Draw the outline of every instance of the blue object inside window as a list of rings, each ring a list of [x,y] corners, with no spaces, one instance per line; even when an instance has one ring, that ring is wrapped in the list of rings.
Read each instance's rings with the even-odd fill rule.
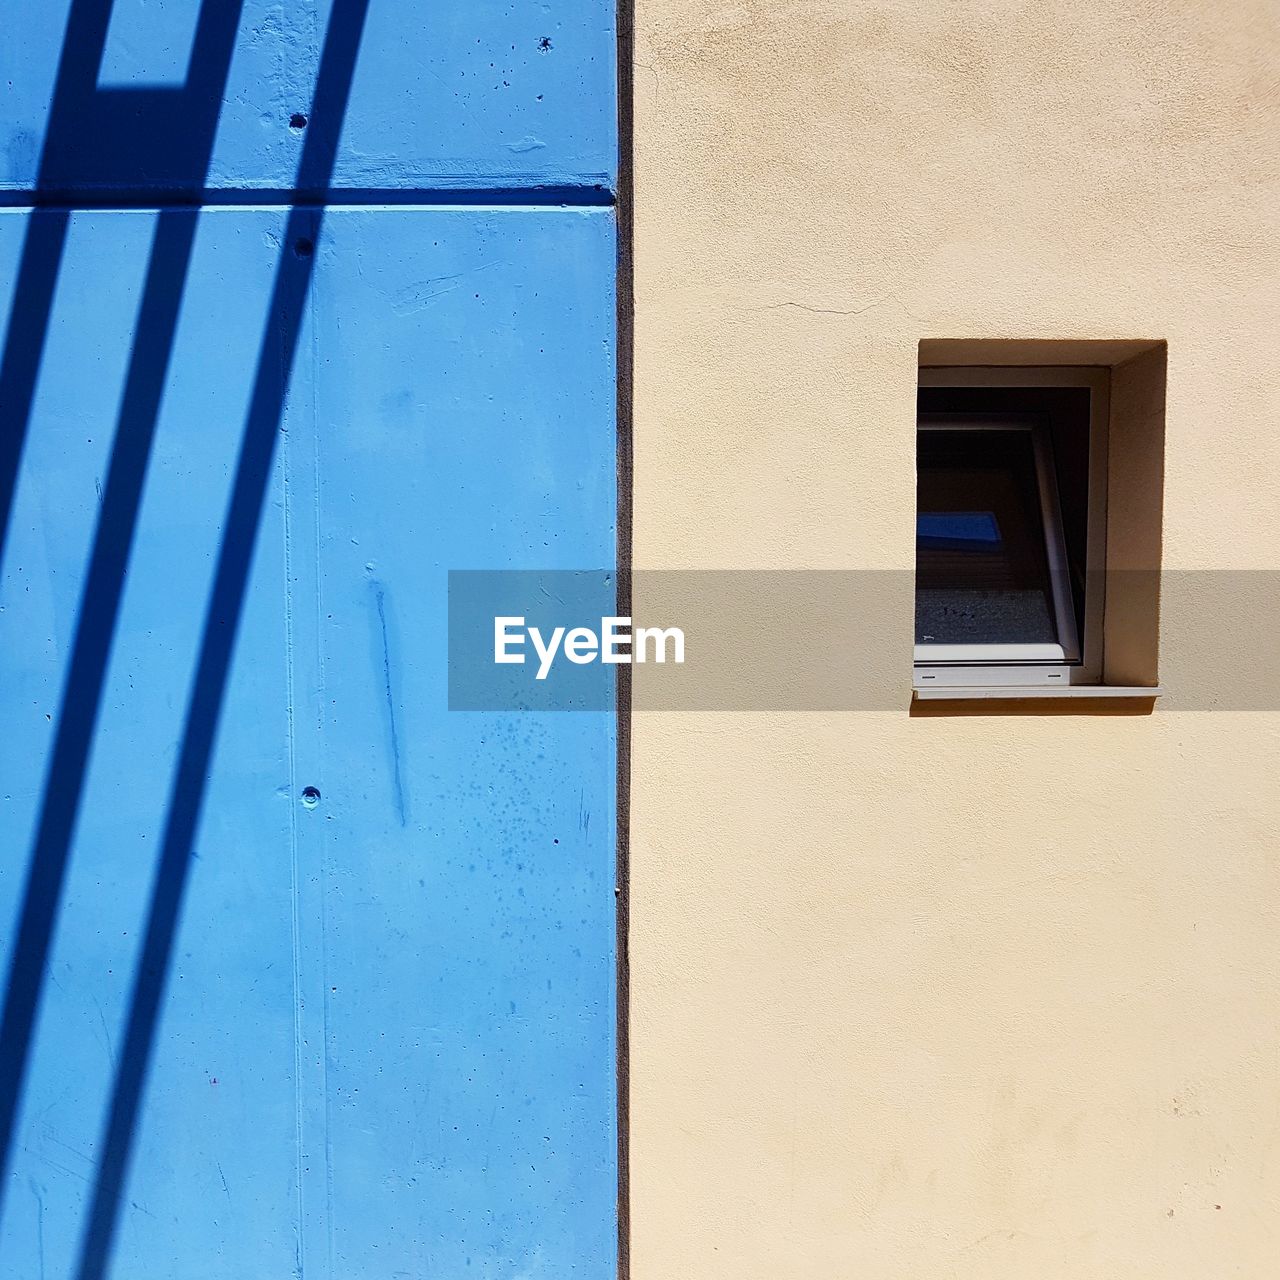
[[[920,545],[945,549],[972,549],[979,550],[994,549],[1001,544],[1001,535],[995,513],[988,512],[920,512],[917,516],[917,540]]]
[[[1057,634],[1033,439],[1030,430],[988,429],[932,429],[921,427],[917,439],[916,644],[1001,645],[1057,643]]]

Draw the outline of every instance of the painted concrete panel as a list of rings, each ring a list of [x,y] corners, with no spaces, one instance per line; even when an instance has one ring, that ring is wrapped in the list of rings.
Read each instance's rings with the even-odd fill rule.
[[[296,509],[315,521],[320,570],[312,694],[325,728],[314,781],[323,799],[300,835],[328,886],[324,932],[332,1235],[337,1275],[380,1274],[392,1256],[412,1275],[612,1276],[615,1225],[613,888],[615,729],[612,715],[471,715],[447,712],[445,584],[450,566],[539,567],[615,563],[613,219],[606,211],[333,211],[319,253],[315,314],[315,414],[289,431]]]
[[[360,53],[331,183],[337,188],[386,189],[498,188],[613,183],[616,167],[615,12],[610,0],[560,0],[535,7],[502,0],[440,5],[405,0],[373,0],[360,34],[348,17]],[[168,190],[176,185],[165,156],[182,148],[191,112],[182,88],[202,96],[207,66],[191,67],[190,43],[195,27],[196,0],[117,0],[110,22],[87,23],[98,43],[81,36],[77,47],[102,49],[75,67],[71,139],[41,159],[71,0],[34,4],[0,3],[0,191],[22,191],[40,184],[70,191],[128,186]],[[227,83],[211,87],[221,108],[206,185],[216,188],[291,188],[311,115],[320,49],[331,14],[326,0],[280,6],[267,0],[229,1],[221,11],[236,27]],[[99,0],[78,0],[78,12],[111,10]]]
[[[22,1100],[0,1223],[0,1253],[15,1276],[71,1276],[99,1169],[104,1118],[115,1078],[184,713],[247,395],[261,337],[281,213],[208,216],[200,225],[134,543]],[[263,523],[202,826],[194,845],[183,921],[172,956],[136,1163],[123,1208],[115,1274],[224,1275],[293,1266],[296,1165],[287,639],[282,596],[284,532],[277,484]],[[7,727],[0,750],[4,969],[9,973],[29,863],[55,740],[70,717],[61,693],[83,612],[80,599],[103,495],[155,213],[74,214],[0,579],[0,719]],[[10,257],[32,215],[0,213],[0,236]]]
[[[614,723],[610,715],[470,715],[446,712],[446,571],[452,567],[612,566],[614,556],[613,216],[609,210],[356,208],[313,214],[313,283],[249,570],[244,611],[218,724],[171,950],[149,957],[162,993],[105,1276],[397,1275],[610,1276],[615,1266]],[[52,939],[0,1216],[0,1257],[16,1277],[84,1275],[85,1242],[102,1195],[104,1137],[147,926],[160,892],[156,856],[169,810],[188,798],[171,792],[214,577],[260,343],[273,361],[280,327],[268,304],[288,211],[242,208],[160,215],[145,210],[73,213],[0,573],[0,940],[8,973],[55,740],[76,711],[61,699],[93,543],[123,444],[115,429],[152,245],[185,218],[196,236],[150,453],[67,875]],[[0,212],[0,269],[11,276],[34,214]]]

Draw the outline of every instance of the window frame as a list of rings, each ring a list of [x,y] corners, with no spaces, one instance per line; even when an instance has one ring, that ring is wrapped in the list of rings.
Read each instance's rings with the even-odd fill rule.
[[[913,684],[916,689],[1013,685],[1033,690],[1072,685],[1097,685],[1101,679],[1106,552],[1107,447],[1110,371],[1107,367],[1061,366],[1013,367],[940,366],[919,369],[920,387],[993,388],[1085,388],[1089,390],[1085,584],[1083,620],[1075,616],[1049,427],[1011,421],[1008,413],[950,415],[917,413],[916,437],[921,430],[967,430],[1020,429],[1032,432],[1059,645],[915,645],[913,649]]]

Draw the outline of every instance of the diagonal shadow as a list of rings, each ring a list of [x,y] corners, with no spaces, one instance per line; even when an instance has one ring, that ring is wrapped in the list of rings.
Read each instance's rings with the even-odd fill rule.
[[[311,114],[262,344],[169,803],[160,857],[79,1265],[80,1280],[101,1277],[108,1262],[200,810],[311,274],[322,210],[299,207],[327,194],[369,0],[336,0],[328,23]],[[240,0],[202,0],[187,83],[179,89],[99,90],[96,85],[113,0],[73,0],[0,369],[0,556],[8,525],[69,222],[69,210],[47,208],[48,202],[104,191],[195,202],[203,190],[241,8]],[[0,1023],[0,1207],[56,914],[60,904],[116,622],[197,223],[195,210],[165,208],[157,217],[119,418],[61,703]]]
[[[293,206],[288,219],[238,459],[170,796],[153,894],[134,983],[118,1069],[100,1150],[100,1162],[77,1272],[78,1280],[101,1280],[108,1265],[191,861],[191,846],[199,820],[282,415],[301,330],[324,209]],[[335,0],[325,32],[307,136],[297,173],[296,192],[324,193],[330,182],[369,0]]]
[[[29,216],[11,304],[8,332],[0,365],[0,567],[3,563],[8,530],[34,396],[34,390],[49,328],[51,307],[68,228],[69,214],[64,210],[36,209]]]
[[[28,1066],[53,929],[63,889],[143,487],[196,230],[195,211],[164,209],[157,217],[104,492],[85,579],[20,912],[0,1026],[0,1209],[6,1191],[17,1115]],[[205,180],[241,10],[241,0],[202,0],[187,83],[179,88],[100,90],[95,86],[114,0],[73,0],[38,177],[37,205],[58,187],[94,186],[114,163],[136,177],[154,171],[175,187],[197,192]],[[5,443],[0,451],[0,536],[7,529],[70,213],[36,208],[26,237],[0,375],[0,410]],[[155,122],[182,118],[180,134],[168,123],[157,131]]]
[[[0,560],[2,564],[13,500],[30,418],[35,385],[49,327],[51,306],[66,239],[68,211],[35,209],[28,222],[12,300],[4,351],[0,361]],[[59,60],[44,143],[36,179],[35,203],[39,205],[58,165],[54,157],[65,152],[78,110],[97,76],[105,45],[111,3],[82,2],[71,8]]]
[[[158,201],[194,202],[203,188],[243,0],[202,1],[187,81],[181,87],[101,88],[97,86],[114,0],[72,0],[57,68],[34,190],[28,194],[32,206],[19,264],[0,369],[0,557],[2,561],[40,363],[49,329],[51,310],[69,222],[68,204],[99,194],[132,191]]]

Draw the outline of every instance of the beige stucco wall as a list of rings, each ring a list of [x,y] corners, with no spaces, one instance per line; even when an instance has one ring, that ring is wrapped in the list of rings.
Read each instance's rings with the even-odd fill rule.
[[[911,717],[901,711],[830,714],[636,714],[633,730],[631,853],[631,1229],[635,1280],[1059,1280],[1270,1278],[1280,1274],[1280,714],[1158,709],[1155,715]],[[1168,339],[1165,566],[1280,568],[1280,162],[1280,4],[1139,0],[848,0],[832,2],[639,0],[636,18],[635,566],[909,569],[913,562],[913,417],[918,340],[933,337]],[[1171,668],[1188,639],[1165,621],[1161,642]]]

